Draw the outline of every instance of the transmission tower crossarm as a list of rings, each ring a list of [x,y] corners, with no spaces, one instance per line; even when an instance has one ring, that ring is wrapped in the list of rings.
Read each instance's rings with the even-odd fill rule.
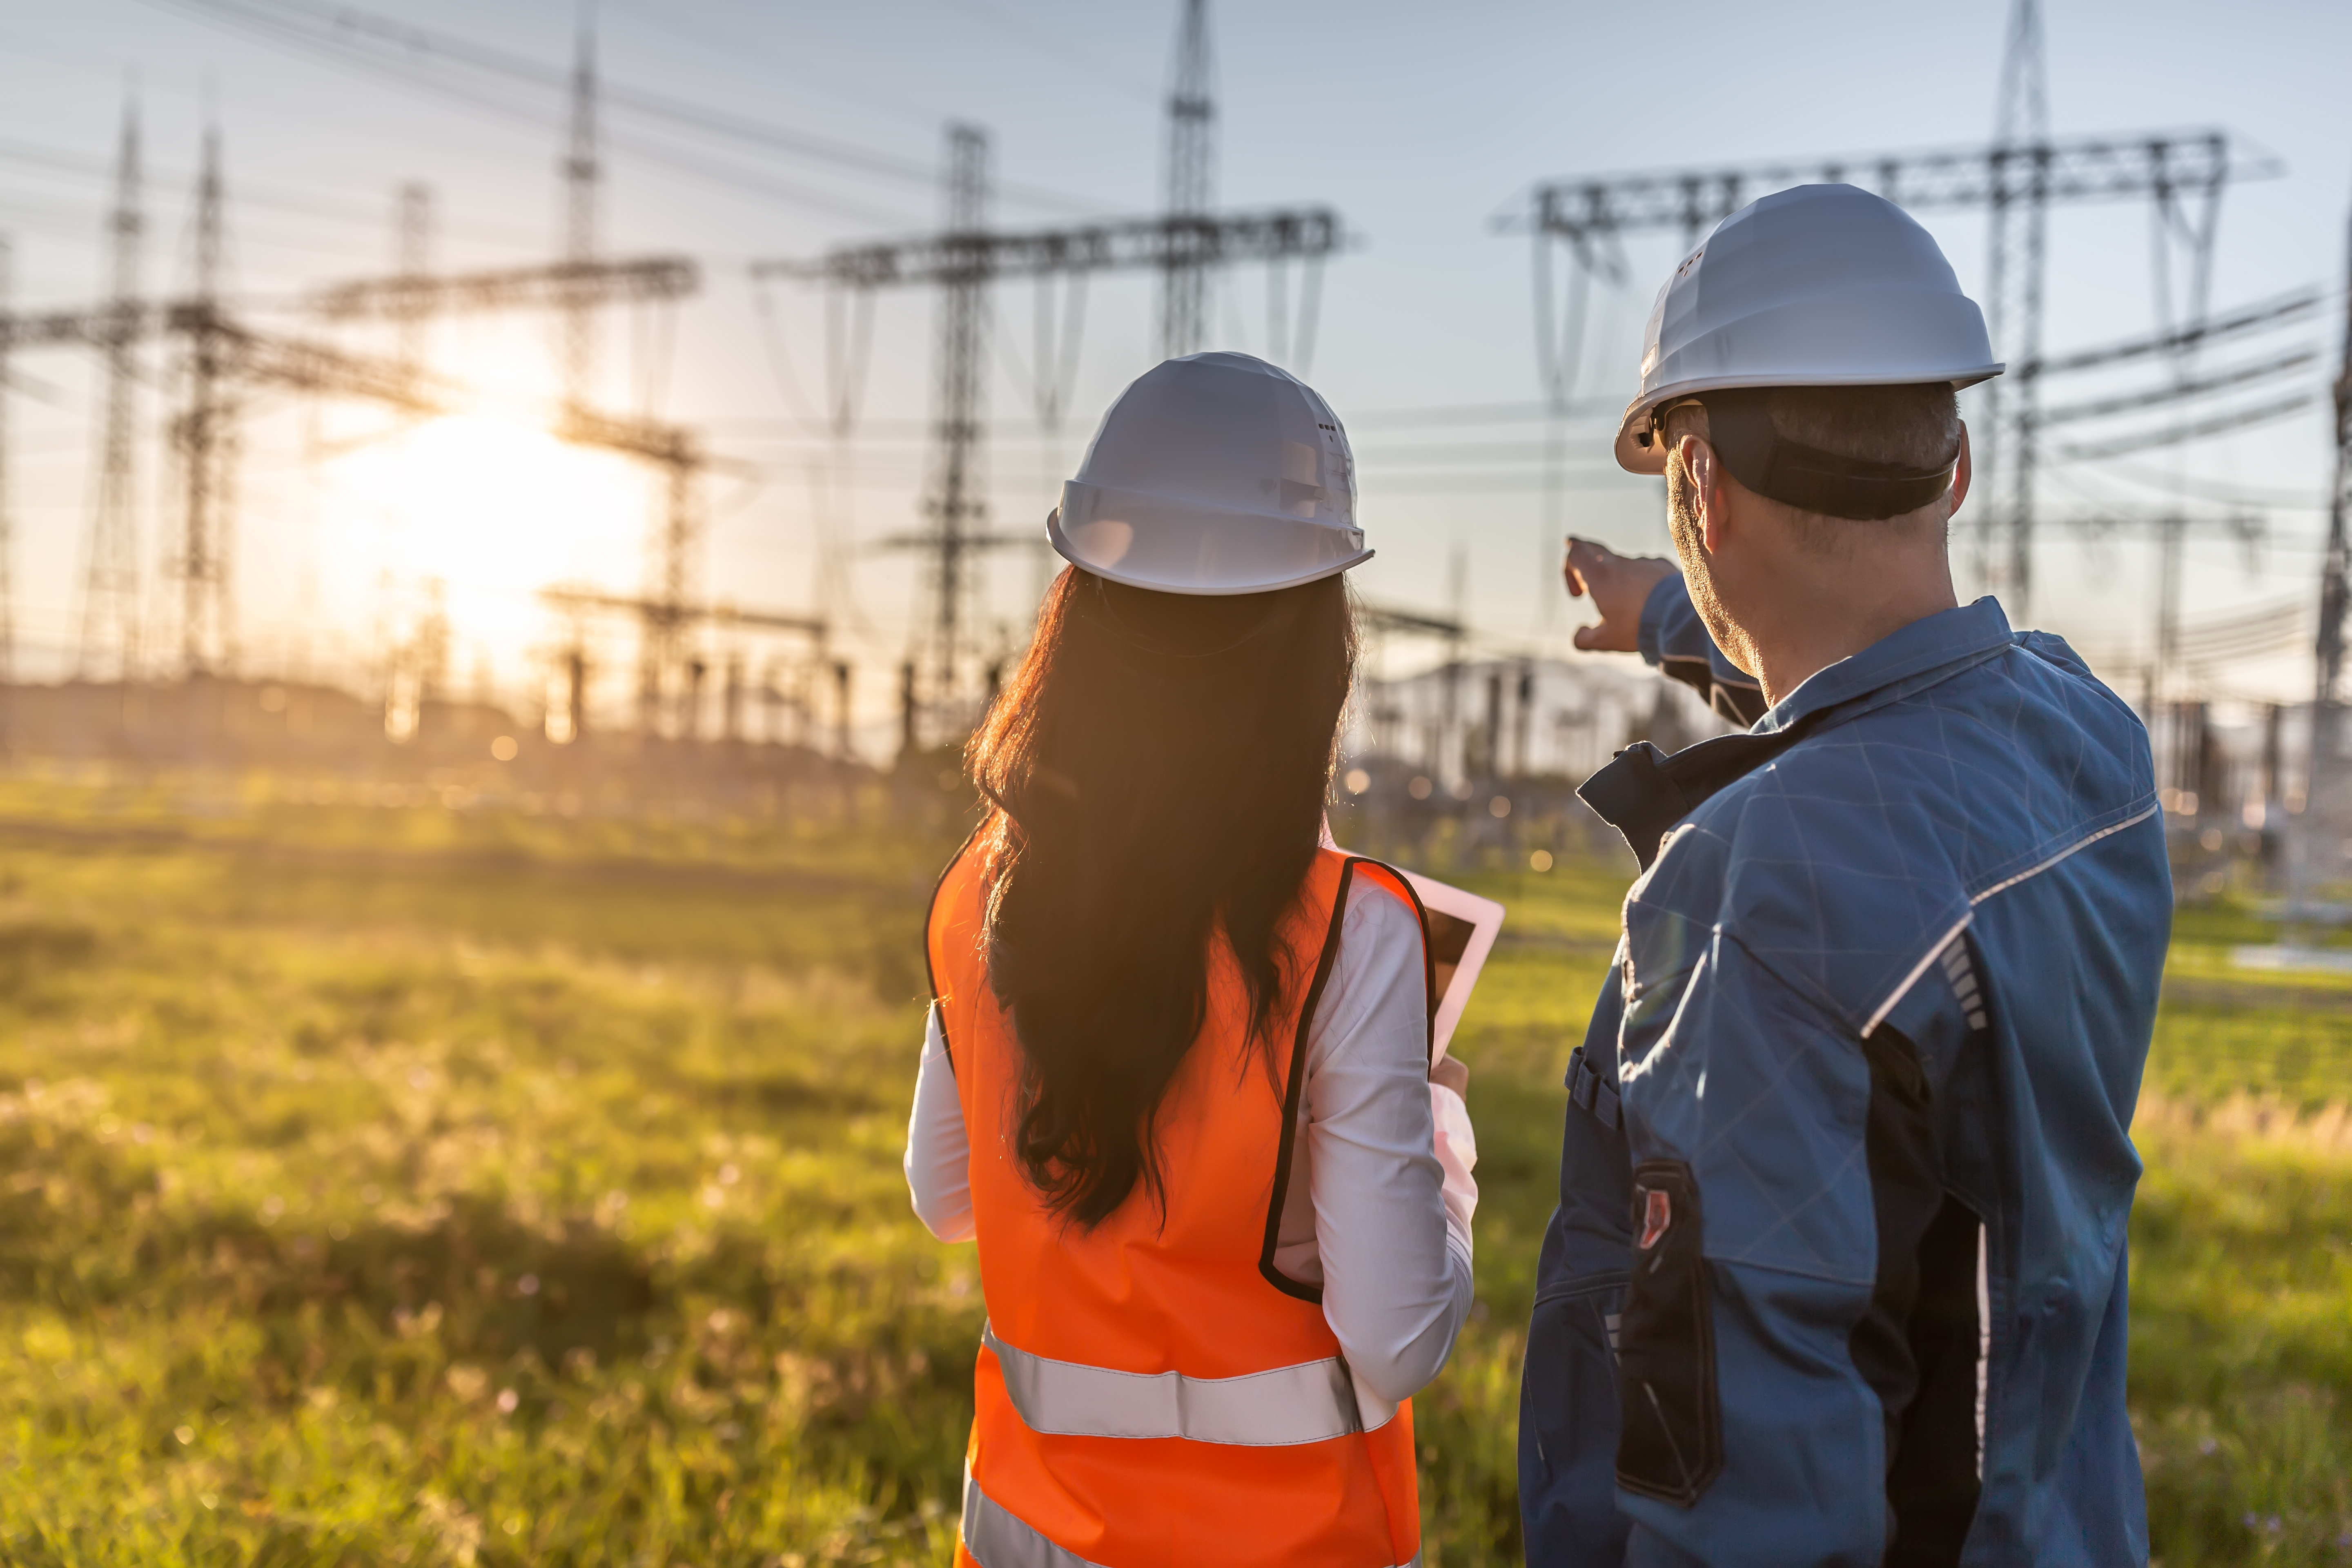
[[[690,429],[659,422],[610,415],[577,407],[565,407],[553,432],[562,440],[629,455],[674,469],[693,469],[703,466],[709,461]]]
[[[2050,202],[2119,200],[2280,175],[2284,164],[2265,155],[2235,158],[2224,131],[2202,128],[2050,139],[2032,142],[1868,153],[1696,169],[1638,172],[1545,182],[1533,188],[1524,207],[1497,217],[1496,226],[1511,232],[1533,228],[1581,243],[1612,234],[1708,226],[1760,195],[1804,183],[1857,183],[1914,211],[1982,208],[2031,177],[2041,181]]]
[[[350,353],[323,343],[256,331],[233,321],[215,310],[196,301],[173,306],[167,313],[167,328],[176,333],[210,335],[224,347],[222,371],[237,378],[310,393],[349,397],[428,416],[452,412],[457,400],[449,390],[428,384],[402,363]]]
[[[812,260],[768,260],[753,264],[754,278],[783,277],[862,288],[896,287],[1090,271],[1159,268],[1201,258],[1214,264],[1328,257],[1349,243],[1340,216],[1327,206],[1301,206],[1210,215],[1142,216],[1020,233],[948,233],[845,247]]]
[[[74,345],[105,348],[119,341],[132,341],[154,335],[163,325],[164,309],[134,303],[127,313],[112,305],[94,309],[28,313],[0,318],[0,333],[14,350]]]
[[[690,297],[698,292],[701,272],[693,259],[677,255],[609,259],[593,259],[440,275],[383,277],[349,281],[322,289],[312,302],[316,312],[331,320],[400,321],[417,313],[551,309],[566,310],[592,305],[669,301]]]
[[[236,379],[378,404],[429,416],[457,412],[467,400],[464,389],[424,377],[399,361],[355,353],[322,342],[253,330],[200,299],[141,309],[138,335],[205,336],[218,346],[222,373]],[[667,468],[722,467],[703,451],[691,431],[680,426],[566,407],[553,420],[553,433],[572,443],[633,456]],[[96,310],[0,317],[0,335],[14,348],[74,343],[105,347],[120,322],[111,308]]]

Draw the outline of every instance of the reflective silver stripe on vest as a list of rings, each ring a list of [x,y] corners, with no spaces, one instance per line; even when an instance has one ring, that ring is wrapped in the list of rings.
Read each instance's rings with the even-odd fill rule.
[[[1328,1440],[1365,1430],[1349,1369],[1338,1356],[1224,1379],[1192,1378],[1172,1371],[1156,1374],[1135,1373],[1042,1357],[1010,1347],[993,1334],[992,1325],[983,1330],[983,1342],[997,1357],[1010,1400],[1026,1426],[1037,1433],[1141,1439],[1178,1437],[1210,1443],[1249,1446],[1290,1446]]]
[[[965,1549],[981,1568],[1105,1568],[1062,1547],[987,1497],[966,1472],[961,1531]]]
[[[985,1495],[966,1471],[961,1531],[964,1549],[982,1568],[1107,1568],[1062,1547]],[[1423,1558],[1418,1550],[1409,1562],[1395,1568],[1420,1568]]]

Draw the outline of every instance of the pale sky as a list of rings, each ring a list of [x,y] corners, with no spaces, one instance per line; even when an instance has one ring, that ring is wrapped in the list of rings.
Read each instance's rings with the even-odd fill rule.
[[[1581,615],[1558,595],[1540,470],[1535,362],[1528,241],[1493,229],[1544,176],[1978,142],[1991,133],[2004,0],[1935,7],[1832,3],[1756,6],[1689,0],[1675,6],[1213,5],[1221,205],[1329,204],[1360,242],[1327,269],[1309,376],[1350,426],[1360,467],[1360,516],[1380,554],[1359,576],[1370,598],[1442,611],[1456,551],[1467,559],[1466,609],[1495,646],[1559,646]],[[874,545],[917,526],[932,302],[916,292],[883,296],[846,489],[818,489],[807,411],[826,395],[820,298],[780,284],[765,338],[748,264],[930,226],[942,123],[961,119],[992,133],[1000,225],[1029,226],[1154,207],[1174,0],[877,0],[863,5],[603,0],[596,19],[608,100],[604,248],[691,254],[704,276],[665,356],[659,321],[614,312],[600,346],[605,399],[696,424],[735,466],[713,478],[706,584],[740,605],[835,613],[877,708],[919,602],[909,563]],[[185,283],[188,196],[207,104],[226,139],[233,289],[260,298],[390,268],[395,187],[432,186],[436,266],[525,264],[554,254],[562,217],[556,173],[575,12],[569,0],[411,0],[397,20],[543,65],[547,86],[418,58],[402,68],[355,68],[266,41],[225,16],[303,13],[312,0],[82,0],[0,12],[0,226],[13,237],[16,301],[62,307],[98,297],[107,174],[127,91],[140,103],[148,169],[150,288]],[[649,501],[632,470],[484,424],[386,437],[379,414],[268,401],[248,420],[236,544],[238,626],[252,659],[360,658],[443,577],[461,664],[516,686],[551,634],[530,593],[559,577],[635,592]],[[2048,100],[2056,134],[2217,124],[2286,172],[2231,191],[2222,219],[2212,300],[2221,307],[2343,277],[2352,132],[2339,72],[2352,51],[2352,7],[2050,2]],[[2183,591],[2189,627],[2272,606],[2308,627],[2330,442],[2317,405],[2296,416],[2122,465],[2064,468],[2043,487],[2045,514],[2161,508],[2173,473],[2201,492],[2263,500],[2258,547],[2215,537],[2188,549]],[[1070,409],[1057,442],[1038,437],[1027,379],[1036,335],[1032,287],[997,289],[987,473],[997,527],[1035,529],[1104,406],[1151,356],[1153,287],[1133,276],[1090,286]],[[74,626],[93,462],[93,384],[83,355],[48,352],[21,360],[14,399],[17,619],[34,672],[58,668]],[[2054,211],[2046,340],[2053,351],[2146,331],[2156,320],[2146,206]],[[2153,623],[2151,551],[2132,535],[2090,542],[2053,527],[2038,555],[2035,619],[2078,639],[2133,696]],[[1606,413],[1572,421],[1562,523],[1633,551],[1664,548],[1658,484],[1613,473]],[[1666,235],[1629,241],[1633,282],[1594,290],[1578,394],[1603,407],[1630,394],[1643,317],[1679,244]],[[452,324],[430,342],[440,372],[515,390],[548,386],[548,327],[525,320]],[[2291,331],[2212,353],[2217,368],[2307,345],[2319,360],[2295,379],[2197,405],[2214,413],[2325,388],[2342,342],[2341,300]],[[152,592],[175,521],[153,437],[169,402],[162,361],[145,405],[143,566]],[[1212,346],[1269,353],[1265,278],[1244,268],[1220,285]],[[2223,697],[2306,693],[2307,653],[2215,667],[2204,684]],[[988,616],[1013,637],[1041,582],[1039,563],[1009,552],[989,567]],[[1972,290],[1986,271],[1979,217],[1926,216]],[[644,99],[684,102],[786,132],[761,144],[646,111]],[[2048,385],[2051,405],[2157,384],[2150,364],[2105,382]],[[822,605],[817,539],[845,540],[841,584]],[[2173,422],[2161,410],[2082,428],[2103,438]]]

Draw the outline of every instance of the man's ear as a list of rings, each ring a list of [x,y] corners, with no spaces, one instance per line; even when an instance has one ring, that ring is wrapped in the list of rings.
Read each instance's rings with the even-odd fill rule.
[[[1678,453],[1689,479],[1694,507],[1699,522],[1702,545],[1710,555],[1720,552],[1729,523],[1723,468],[1708,442],[1695,435],[1685,435],[1679,444]]]
[[[1947,514],[1947,521],[1958,512],[1969,493],[1972,476],[1971,450],[1968,428],[1964,421],[1960,425],[1960,439],[1956,468],[1949,494],[1950,498]]]

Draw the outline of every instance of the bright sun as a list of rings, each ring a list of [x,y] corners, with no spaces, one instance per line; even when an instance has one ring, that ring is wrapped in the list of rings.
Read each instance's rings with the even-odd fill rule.
[[[626,592],[640,579],[649,494],[646,474],[625,458],[575,448],[529,425],[473,414],[438,418],[348,454],[331,467],[328,501],[333,574],[374,605],[375,616],[400,619],[438,586],[450,624],[452,666],[468,674],[486,658],[502,684],[520,680],[553,627],[537,591],[558,582],[587,582]]]

